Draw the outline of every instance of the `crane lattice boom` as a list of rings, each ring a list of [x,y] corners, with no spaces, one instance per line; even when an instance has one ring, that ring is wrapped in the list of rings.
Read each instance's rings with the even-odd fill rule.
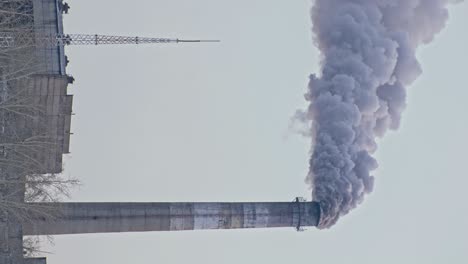
[[[35,33],[29,32],[20,33],[16,32],[12,33],[8,32],[0,32],[0,47],[12,47],[35,46],[54,46],[77,45],[101,45],[124,44],[139,44],[162,43],[200,42],[220,42],[217,40],[185,40],[174,38],[161,38],[141,37],[121,36],[82,34],[47,35],[43,35]]]

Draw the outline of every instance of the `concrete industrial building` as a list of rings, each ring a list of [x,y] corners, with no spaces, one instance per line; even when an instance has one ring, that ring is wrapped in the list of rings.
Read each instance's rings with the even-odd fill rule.
[[[15,135],[18,139],[26,139],[39,136],[46,137],[48,142],[54,145],[54,150],[43,151],[34,157],[44,165],[34,173],[46,174],[62,172],[62,155],[69,153],[72,107],[73,96],[68,93],[68,84],[74,79],[66,74],[67,59],[65,55],[63,46],[33,46],[29,48],[20,47],[22,53],[28,53],[19,59],[27,61],[27,65],[19,65],[16,70],[25,73],[19,76],[7,77],[1,76],[4,81],[0,82],[2,98],[10,96],[22,97],[22,103],[37,110],[32,119],[30,115],[14,116],[14,122],[10,122],[9,128],[4,123],[2,131],[7,136]],[[39,36],[63,34],[63,24],[62,15],[64,3],[60,0],[22,0],[19,9],[32,19],[24,21],[21,25]],[[30,60],[29,53],[34,57]],[[7,120],[8,117],[1,117]]]
[[[37,121],[31,130],[39,134],[46,134],[53,138],[56,145],[54,149],[45,152],[38,158],[44,165],[44,170],[39,173],[58,173],[62,172],[63,154],[68,154],[70,150],[71,121],[73,96],[68,93],[68,85],[72,78],[66,74],[66,69],[67,59],[63,46],[43,46],[35,48],[39,63],[39,69],[29,85],[30,89],[29,92],[38,101],[36,101],[45,111],[42,120]],[[34,32],[41,35],[59,35],[64,34],[62,13],[68,13],[68,5],[61,0],[33,0]]]
[[[70,152],[70,137],[73,96],[68,94],[67,90],[68,84],[67,76],[56,74],[41,73],[36,75],[21,86],[25,89],[25,95],[31,98],[36,106],[43,110],[43,114],[33,121],[29,120],[24,120],[18,123],[17,131],[24,131],[31,134],[26,136],[45,136],[54,143],[54,147],[46,149],[36,154],[38,159],[43,166],[38,169],[37,173],[43,174],[54,173],[62,173],[63,155]]]
[[[46,141],[52,147],[31,153],[32,157],[41,166],[37,166],[29,173],[42,174],[54,174],[62,172],[62,158],[63,154],[69,153],[70,131],[72,108],[72,95],[68,94],[67,88],[71,78],[66,73],[66,58],[63,47],[34,47],[30,54],[35,54],[35,58],[31,61],[28,76],[10,81],[1,74],[0,91],[0,102],[12,94],[21,94],[23,102],[27,102],[33,105],[34,109],[40,109],[40,114],[33,119],[20,116],[8,121],[8,113],[1,116],[2,125],[0,131],[0,140],[5,140],[13,138],[24,140],[35,138],[40,138]],[[15,2],[5,2],[1,5],[17,6],[21,13],[27,14],[12,27],[18,26],[33,29],[36,34],[63,34],[62,13],[69,11],[64,9],[65,4],[60,0],[24,0]],[[31,259],[23,259],[23,235],[21,223],[5,211],[0,211],[0,264],[45,264],[47,260],[43,258]],[[0,185],[0,198],[6,199],[11,203],[24,203],[24,192],[19,191],[25,186],[8,186]],[[0,167],[0,180],[14,180],[23,176]],[[0,154],[4,157],[9,154],[0,148]]]
[[[57,35],[61,35],[64,33],[63,24],[63,19],[62,14],[69,11],[63,9],[64,5],[69,6],[61,0],[32,0],[34,20],[34,32],[38,35],[46,35],[50,36]],[[66,70],[67,58],[66,58],[63,46],[43,46],[41,47],[36,47],[36,51],[39,61],[43,62],[41,72],[47,74],[51,75],[66,76]]]
[[[30,94],[36,98],[38,103],[45,111],[42,120],[38,121],[32,131],[39,134],[45,133],[54,138],[57,147],[52,152],[46,152],[39,158],[44,164],[44,170],[39,173],[60,173],[62,170],[62,155],[69,153],[72,107],[73,96],[68,94],[67,90],[70,78],[66,73],[67,58],[65,54],[63,46],[42,46],[35,48],[39,63],[39,69],[29,85],[30,89]],[[63,8],[64,4],[62,0],[33,0],[34,28],[34,33],[42,35],[56,35],[63,34],[63,20],[62,15],[65,11]]]

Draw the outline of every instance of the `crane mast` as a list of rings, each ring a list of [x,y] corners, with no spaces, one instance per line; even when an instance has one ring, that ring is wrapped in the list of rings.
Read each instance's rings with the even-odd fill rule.
[[[31,32],[0,32],[0,47],[14,47],[37,46],[56,46],[79,45],[109,45],[132,44],[136,45],[140,44],[173,43],[215,42],[219,42],[219,40],[190,40],[174,38],[161,38],[130,36],[120,36],[91,34],[71,34],[49,35],[44,35]]]

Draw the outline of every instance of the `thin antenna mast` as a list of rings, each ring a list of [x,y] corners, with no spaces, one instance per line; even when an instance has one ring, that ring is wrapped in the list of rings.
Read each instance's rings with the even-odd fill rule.
[[[179,43],[190,43],[213,42],[221,42],[218,40],[189,40],[173,38],[163,38],[143,37],[119,36],[91,34],[73,34],[51,35],[43,35],[30,32],[17,32],[13,33],[9,32],[0,32],[0,47],[37,46],[56,46],[79,45],[125,45],[132,44],[136,45],[143,44],[148,44]]]
[[[185,40],[177,39],[177,42],[220,42],[220,40]]]

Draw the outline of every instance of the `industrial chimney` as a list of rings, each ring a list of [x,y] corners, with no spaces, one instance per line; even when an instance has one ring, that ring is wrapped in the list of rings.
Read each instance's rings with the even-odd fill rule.
[[[119,232],[172,231],[189,230],[214,229],[259,228],[288,227],[293,227],[299,230],[303,227],[310,226],[317,226],[320,219],[320,205],[316,202],[306,202],[297,198],[292,202],[226,203],[60,203],[60,216],[52,221],[37,216],[33,221],[23,224],[24,235],[50,235],[96,233]]]

